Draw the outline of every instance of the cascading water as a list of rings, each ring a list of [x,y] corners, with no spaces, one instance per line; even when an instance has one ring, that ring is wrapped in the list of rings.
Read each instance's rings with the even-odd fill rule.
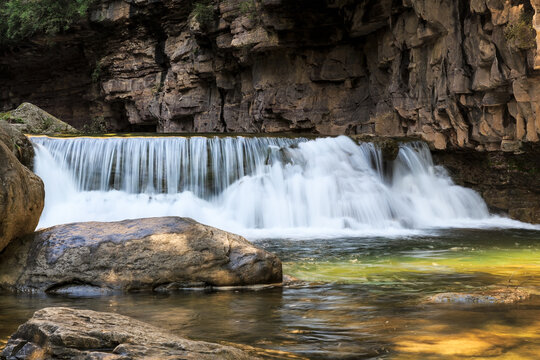
[[[336,138],[302,139],[245,137],[79,138],[58,139],[42,137],[31,138],[36,148],[36,173],[45,181],[46,195],[45,207],[39,227],[78,221],[111,221],[132,218],[173,215],[191,217],[201,222],[252,237],[277,236],[300,236],[387,235],[409,233],[422,229],[437,227],[494,225],[483,200],[474,191],[455,185],[442,168],[433,165],[428,147],[422,143],[402,144],[397,159],[385,168],[380,150],[371,143],[358,144],[342,135]],[[497,218],[497,224],[510,221]]]

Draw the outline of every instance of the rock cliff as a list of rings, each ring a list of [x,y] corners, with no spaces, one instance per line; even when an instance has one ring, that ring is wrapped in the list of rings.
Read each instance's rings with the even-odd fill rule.
[[[111,130],[156,130],[164,132],[302,132],[326,134],[369,134],[399,136],[419,135],[438,149],[466,148],[480,150],[518,151],[523,142],[537,142],[540,131],[539,77],[540,59],[535,28],[540,26],[540,0],[302,0],[294,1],[272,0],[99,0],[85,20],[66,33],[53,37],[35,37],[0,51],[0,107],[6,110],[28,100],[78,127],[104,121]]]

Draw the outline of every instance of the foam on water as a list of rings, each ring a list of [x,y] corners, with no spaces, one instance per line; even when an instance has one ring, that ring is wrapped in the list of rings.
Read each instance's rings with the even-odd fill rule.
[[[389,164],[383,164],[381,151],[370,143],[357,144],[348,137],[343,136],[335,138],[303,139],[247,137],[81,138],[58,139],[42,137],[32,137],[36,150],[35,171],[45,182],[46,195],[45,206],[39,227],[79,221],[107,221],[156,216],[189,216],[201,222],[253,238],[276,237],[296,237],[391,236],[416,235],[431,229],[451,227],[537,227],[490,215],[484,202],[475,191],[455,185],[443,168],[433,165],[428,147],[422,143],[410,143],[401,145],[397,159]]]

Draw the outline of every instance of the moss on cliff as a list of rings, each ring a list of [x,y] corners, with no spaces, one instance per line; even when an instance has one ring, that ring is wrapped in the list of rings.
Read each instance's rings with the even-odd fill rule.
[[[509,23],[506,27],[504,31],[505,36],[506,40],[514,44],[517,48],[522,49],[528,49],[536,47],[536,33],[534,28],[532,24],[534,12],[532,11],[524,11],[521,15],[517,21]]]

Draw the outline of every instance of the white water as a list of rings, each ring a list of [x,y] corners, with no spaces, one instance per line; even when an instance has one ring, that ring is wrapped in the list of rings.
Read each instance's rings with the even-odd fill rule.
[[[45,181],[46,196],[45,207],[39,227],[79,221],[108,221],[155,216],[189,216],[201,222],[250,237],[293,237],[388,236],[419,233],[423,230],[444,227],[526,227],[526,224],[490,216],[485,203],[474,191],[455,185],[442,168],[433,166],[429,150],[424,143],[403,144],[397,159],[384,170],[380,150],[369,143],[358,145],[348,137],[337,138],[303,139],[228,137],[224,138],[191,137],[133,138],[81,138],[55,139],[40,137],[31,138],[36,148],[35,172]]]

